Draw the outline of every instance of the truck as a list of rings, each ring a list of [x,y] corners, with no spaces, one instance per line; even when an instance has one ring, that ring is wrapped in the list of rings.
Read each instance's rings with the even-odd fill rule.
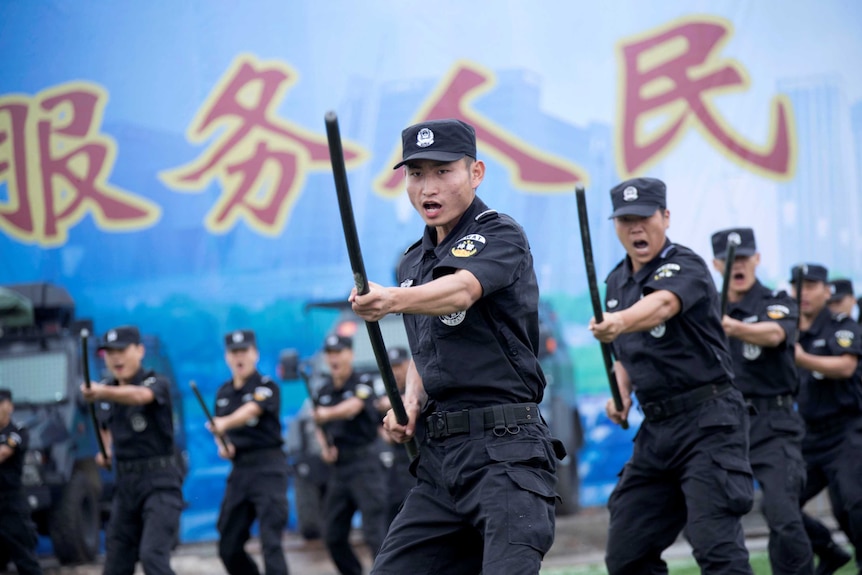
[[[558,479],[557,491],[561,498],[556,507],[556,513],[561,516],[574,514],[579,510],[580,480],[578,469],[578,453],[584,443],[584,433],[577,401],[574,364],[563,336],[562,327],[550,303],[542,300],[539,306],[540,343],[538,356],[547,380],[541,411],[553,434],[563,442],[568,455],[558,463],[557,473]],[[293,471],[292,478],[296,502],[298,531],[306,538],[314,538],[319,532],[320,503],[324,495],[326,466],[321,466],[309,406],[305,404],[288,427],[287,447],[288,457]],[[308,304],[307,309],[336,309],[336,317],[326,333],[352,336],[354,341],[354,369],[360,374],[374,375],[375,389],[379,396],[385,393],[372,347],[362,319],[355,315],[346,303],[342,301]],[[279,370],[282,379],[294,379],[305,378],[313,394],[318,390],[326,368],[320,349],[309,358],[299,361],[295,350],[284,350]],[[406,333],[401,316],[388,315],[378,322],[386,347],[401,346],[409,349]],[[382,445],[379,454],[383,465],[391,464],[391,446]]]
[[[75,301],[66,289],[57,285],[43,282],[0,286],[0,386],[12,389],[15,406],[14,419],[26,427],[30,437],[22,472],[22,487],[39,534],[50,538],[54,555],[62,565],[91,562],[99,555],[102,528],[108,518],[115,482],[115,474],[97,466],[94,459],[98,449],[94,426],[87,405],[80,393],[83,374],[81,331],[85,329],[93,335],[93,321],[75,316]],[[141,338],[147,350],[144,365],[171,376],[170,362],[157,336],[147,334]],[[174,384],[173,395],[175,437],[182,461],[186,461],[182,402]],[[108,375],[92,337],[87,349],[92,379]]]

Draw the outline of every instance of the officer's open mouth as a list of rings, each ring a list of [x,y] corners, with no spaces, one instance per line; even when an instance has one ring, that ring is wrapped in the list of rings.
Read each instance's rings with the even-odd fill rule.
[[[636,249],[644,249],[648,247],[648,242],[644,240],[636,240],[633,244]]]
[[[745,279],[745,274],[742,272],[737,272],[732,275],[734,280],[741,280]]]
[[[442,206],[438,203],[434,202],[423,202],[423,207],[426,213],[436,212],[440,210]]]

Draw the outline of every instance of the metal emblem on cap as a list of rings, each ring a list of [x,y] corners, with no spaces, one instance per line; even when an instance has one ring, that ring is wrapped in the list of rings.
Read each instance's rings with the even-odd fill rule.
[[[627,202],[634,201],[638,199],[638,190],[633,186],[627,186],[623,191],[623,200]]]
[[[434,134],[431,130],[427,128],[423,128],[418,132],[417,137],[417,147],[424,148],[430,146],[434,143]]]
[[[238,331],[232,334],[232,341],[235,343],[239,343],[243,341],[243,336],[242,332]]]
[[[727,240],[729,244],[731,244],[740,245],[742,240],[740,234],[736,232],[730,232],[732,233],[728,234]]]
[[[114,330],[110,330],[106,335],[106,340],[110,342],[116,341],[118,336],[117,337],[117,332]]]
[[[338,344],[338,338],[336,335],[332,335],[328,337],[326,341],[326,345],[332,346]]]

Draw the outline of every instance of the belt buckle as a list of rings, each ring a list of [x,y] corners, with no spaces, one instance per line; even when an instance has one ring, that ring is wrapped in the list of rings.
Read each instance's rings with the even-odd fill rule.
[[[448,421],[446,412],[437,412],[433,412],[431,416],[432,420],[432,430],[433,432],[432,437],[441,438],[449,436]]]

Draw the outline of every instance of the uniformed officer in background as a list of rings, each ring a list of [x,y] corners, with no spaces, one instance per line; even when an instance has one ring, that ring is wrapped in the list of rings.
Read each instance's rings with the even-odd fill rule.
[[[800,337],[796,347],[796,359],[800,380],[799,410],[806,424],[806,434],[803,444],[803,453],[807,466],[807,481],[801,502],[805,503],[824,489],[828,487],[834,515],[859,554],[862,550],[862,460],[859,456],[862,451],[862,368],[859,358],[862,353],[862,328],[845,315],[833,316],[826,304],[832,295],[827,280],[827,269],[818,263],[802,264]],[[838,564],[840,558],[833,549],[819,549],[820,538],[810,534],[814,551],[820,558],[818,573],[834,572],[830,564]],[[790,273],[796,290],[795,279],[799,270],[795,267]]]
[[[0,558],[0,571],[5,571],[7,560],[12,561],[20,575],[41,575],[42,571],[35,554],[37,539],[36,533],[30,517],[30,508],[21,492],[23,462],[28,443],[29,436],[26,429],[11,420],[14,409],[12,391],[6,388],[0,388]]]
[[[634,451],[609,499],[610,518],[606,562],[610,575],[668,572],[661,555],[683,528],[703,573],[752,574],[740,519],[753,504],[753,480],[748,458],[748,413],[741,394],[734,386],[731,359],[719,312],[718,292],[704,261],[690,249],[670,241],[665,234],[670,224],[665,183],[655,178],[637,178],[620,183],[611,190],[614,226],[627,255],[608,277],[603,323],[590,322],[590,329],[599,341],[612,343],[616,358],[615,369],[624,406],[620,413],[609,399],[605,410],[615,423],[627,417],[634,389],[645,418],[635,439]]]
[[[762,489],[762,510],[769,528],[769,557],[773,574],[813,574],[813,557],[810,542],[804,528],[799,502],[805,478],[805,467],[802,457],[802,440],[805,430],[804,423],[794,407],[799,386],[794,357],[794,348],[797,337],[798,308],[792,297],[784,291],[774,291],[761,284],[756,275],[761,256],[757,251],[754,231],[750,228],[731,228],[712,234],[713,264],[718,273],[724,275],[726,266],[732,266],[729,278],[727,314],[722,318],[722,325],[728,337],[735,376],[735,385],[741,391],[750,410],[749,458],[755,477]],[[734,262],[725,262],[728,242],[732,238],[738,243]]]
[[[99,403],[98,416],[108,457],[115,457],[117,481],[106,539],[105,575],[131,575],[138,560],[147,575],[174,574],[170,564],[170,552],[178,536],[180,514],[183,506],[182,493],[182,472],[175,458],[173,416],[169,380],[153,371],[145,371],[141,365],[145,352],[137,326],[125,325],[106,331],[98,349],[105,351],[105,362],[113,377],[102,383],[92,383],[89,388],[82,384],[81,392],[87,401]],[[99,453],[95,460],[101,465],[107,464]]]
[[[259,353],[254,332],[250,330],[235,330],[224,336],[226,362],[232,377],[217,390],[213,424],[208,426],[215,437],[220,456],[232,460],[232,469],[228,477],[217,525],[220,534],[219,555],[228,573],[232,575],[255,575],[260,572],[257,565],[244,548],[254,520],[258,520],[265,575],[286,575],[288,570],[282,546],[282,535],[288,519],[287,485],[288,471],[286,456],[282,450],[281,405],[279,387],[268,377],[258,372]],[[218,437],[227,437],[227,451]]]
[[[349,539],[353,515],[358,509],[361,513],[364,541],[373,556],[377,554],[387,528],[385,478],[376,448],[380,418],[375,406],[375,398],[371,378],[354,373],[352,338],[333,334],[324,340],[324,353],[329,372],[318,393],[318,401],[314,411],[314,419],[319,425],[317,435],[324,461],[332,465],[324,502],[324,540],[333,561],[342,575],[362,575],[362,566],[352,549]]]
[[[410,460],[409,455],[404,447],[394,442],[387,432],[381,427],[384,439],[391,446],[385,453],[391,456],[391,460],[386,462],[387,477],[386,481],[388,516],[387,525],[389,525],[399,510],[404,499],[409,491],[416,483],[416,478],[409,472]],[[409,352],[405,347],[395,346],[387,349],[389,360],[398,391],[403,396],[405,391],[407,374],[411,359]],[[387,395],[381,395],[376,404],[378,411],[384,415],[391,409],[391,404]]]
[[[841,278],[830,280],[829,285],[831,295],[828,301],[828,306],[832,315],[838,315],[843,314],[852,319],[852,313],[857,304],[855,298],[853,285],[851,279]],[[859,309],[859,318],[862,322],[862,308]]]
[[[529,242],[522,228],[513,218],[490,209],[475,193],[485,176],[485,163],[477,158],[475,129],[458,119],[424,121],[402,130],[402,159],[394,168],[403,167],[409,199],[425,223],[422,239],[406,251],[397,268],[398,288],[371,284],[368,294],[350,293],[354,311],[366,320],[375,322],[389,313],[402,313],[412,356],[403,403],[409,419],[407,426],[399,425],[391,409],[384,420],[387,429],[400,443],[416,437],[417,422],[426,429],[414,464],[418,480],[392,524],[371,573],[377,575],[432,574],[463,575],[535,575],[554,539],[556,464],[565,451],[551,436],[537,408],[547,384],[536,355],[539,347],[538,289]]]

